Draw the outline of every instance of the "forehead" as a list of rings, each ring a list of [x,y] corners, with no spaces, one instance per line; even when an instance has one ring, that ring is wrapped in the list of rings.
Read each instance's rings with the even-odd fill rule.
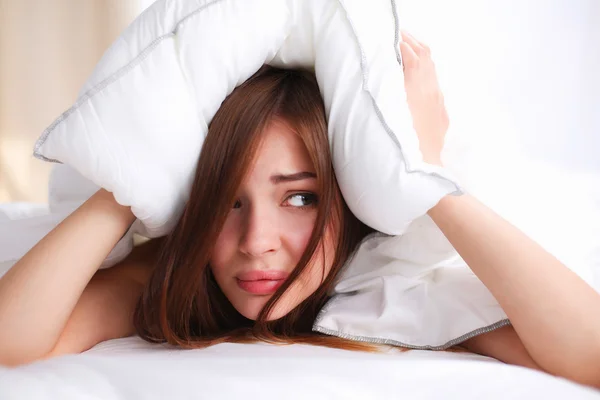
[[[300,172],[314,172],[314,167],[312,164],[308,151],[297,133],[292,130],[287,124],[279,120],[273,120],[267,127],[264,134],[264,138],[256,154],[256,160],[249,172],[248,178],[265,179],[269,179],[274,173],[283,174],[290,174]]]

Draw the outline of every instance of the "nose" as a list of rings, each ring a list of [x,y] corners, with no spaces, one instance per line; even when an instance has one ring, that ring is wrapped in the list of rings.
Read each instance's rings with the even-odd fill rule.
[[[240,251],[245,254],[252,257],[260,257],[271,253],[275,253],[281,248],[281,241],[278,222],[276,215],[276,211],[263,207],[253,206],[255,207],[248,207],[244,217],[244,222],[239,247]]]

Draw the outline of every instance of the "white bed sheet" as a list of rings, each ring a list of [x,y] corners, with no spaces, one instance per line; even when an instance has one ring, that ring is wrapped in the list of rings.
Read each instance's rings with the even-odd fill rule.
[[[325,399],[388,399],[399,398],[422,399],[580,399],[600,399],[600,392],[565,380],[524,368],[506,365],[492,359],[471,354],[423,351],[410,351],[401,354],[393,350],[383,355],[339,350],[304,345],[280,346],[261,344],[223,344],[200,350],[182,350],[160,345],[149,344],[136,337],[104,342],[84,354],[61,357],[11,369],[0,369],[0,398],[15,400],[50,399],[72,400],[89,399]]]

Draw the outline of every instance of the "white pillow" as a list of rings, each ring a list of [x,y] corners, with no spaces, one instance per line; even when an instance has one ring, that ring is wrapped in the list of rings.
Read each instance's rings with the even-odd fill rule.
[[[107,51],[81,92],[75,104],[46,129],[36,144],[34,153],[39,159],[65,163],[96,184],[112,192],[119,203],[132,206],[133,213],[144,223],[142,234],[152,237],[167,234],[176,222],[188,197],[197,159],[210,122],[223,100],[265,63],[276,66],[314,68],[326,107],[332,156],[339,184],[349,207],[360,219],[377,230],[390,234],[401,234],[415,218],[422,215],[446,194],[462,194],[461,188],[445,169],[424,163],[406,102],[399,48],[398,10],[393,0],[218,0],[209,1],[159,0],[144,12]]]

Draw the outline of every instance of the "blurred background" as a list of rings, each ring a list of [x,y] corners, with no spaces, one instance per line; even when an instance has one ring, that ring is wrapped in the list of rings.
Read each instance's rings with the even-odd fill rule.
[[[502,170],[516,151],[522,153],[528,159],[550,164],[574,174],[600,175],[600,1],[596,0],[398,0],[402,25],[431,46],[451,117],[451,131],[448,138],[454,150],[448,157],[468,165],[484,162],[489,169]],[[152,1],[136,0],[0,0],[0,202],[18,201],[46,202],[50,164],[34,159],[31,154],[34,142],[48,125],[74,102],[81,87],[106,49],[119,34]]]
[[[47,183],[51,165],[33,158],[32,151],[35,141],[46,127],[75,101],[79,90],[104,52],[126,26],[151,2],[140,0],[0,0],[0,202],[18,201],[43,202],[47,201]]]

